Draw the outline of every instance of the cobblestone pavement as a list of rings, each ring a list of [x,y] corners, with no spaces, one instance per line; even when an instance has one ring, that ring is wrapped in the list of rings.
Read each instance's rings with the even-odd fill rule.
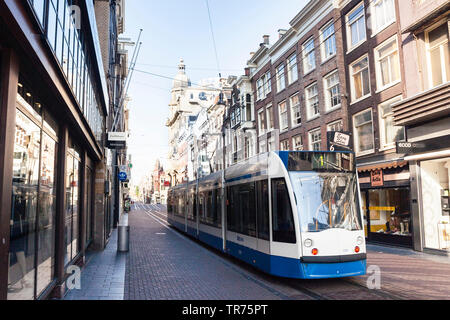
[[[450,258],[420,253],[411,250],[368,244],[368,260],[369,272],[373,266],[378,266],[381,273],[381,290],[367,290],[367,281],[371,274],[365,276],[342,279],[304,280],[282,279],[265,274],[242,262],[210,248],[168,226],[166,222],[165,207],[160,205],[148,205],[136,204],[129,216],[130,231],[130,253],[125,254],[116,254],[117,236],[115,232],[107,248],[103,253],[95,253],[82,273],[82,291],[72,290],[65,299],[116,299],[137,300],[301,300],[324,299],[353,300],[431,299],[450,299]]]
[[[117,229],[113,231],[109,242],[105,250],[101,252],[91,252],[87,258],[87,262],[81,273],[81,290],[73,289],[65,296],[65,300],[123,300],[124,296],[126,257],[127,253],[117,253]]]

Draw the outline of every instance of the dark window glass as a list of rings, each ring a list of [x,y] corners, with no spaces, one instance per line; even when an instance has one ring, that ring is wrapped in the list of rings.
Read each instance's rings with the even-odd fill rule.
[[[254,183],[248,183],[240,186],[238,203],[240,214],[239,214],[241,222],[241,233],[254,237],[256,237],[256,219],[255,196],[255,188]]]
[[[227,211],[227,228],[229,231],[238,232],[238,220],[237,216],[238,214],[237,205],[238,193],[238,189],[237,185],[232,187],[228,187],[227,190],[227,199],[226,203]]]
[[[269,234],[269,202],[268,181],[266,180],[256,182],[257,194],[257,222],[258,238],[265,240],[269,240],[270,235]]]
[[[216,211],[215,216],[215,224],[217,227],[221,227],[222,223],[221,224],[222,218],[222,202],[221,189],[216,189],[215,192],[215,207]]]
[[[202,221],[203,221],[204,217],[204,198],[203,193],[199,193],[198,200],[198,210],[199,220]]]
[[[296,243],[296,239],[295,232],[293,216],[290,200],[287,187],[286,182],[284,178],[278,179],[272,179],[272,219],[273,237],[273,241],[277,242],[292,243]]]

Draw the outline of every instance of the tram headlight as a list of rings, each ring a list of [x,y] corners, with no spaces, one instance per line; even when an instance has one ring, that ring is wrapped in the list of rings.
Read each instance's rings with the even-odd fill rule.
[[[357,245],[362,245],[364,241],[364,238],[361,236],[360,235],[357,239]]]
[[[304,246],[308,248],[311,247],[312,247],[313,243],[314,242],[310,239],[306,239],[304,242]]]

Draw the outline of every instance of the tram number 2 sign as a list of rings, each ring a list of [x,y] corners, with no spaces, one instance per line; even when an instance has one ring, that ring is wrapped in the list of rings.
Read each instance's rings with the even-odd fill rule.
[[[353,148],[352,144],[351,133],[347,132],[327,132],[328,150],[331,151],[351,151]]]

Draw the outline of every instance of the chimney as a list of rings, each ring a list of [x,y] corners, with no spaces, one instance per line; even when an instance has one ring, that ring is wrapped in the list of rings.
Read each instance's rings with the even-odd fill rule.
[[[267,35],[263,35],[263,42],[265,45],[269,45],[269,37],[271,36]]]
[[[286,35],[287,30],[285,29],[280,29],[278,30],[279,36],[280,39],[285,33]]]

